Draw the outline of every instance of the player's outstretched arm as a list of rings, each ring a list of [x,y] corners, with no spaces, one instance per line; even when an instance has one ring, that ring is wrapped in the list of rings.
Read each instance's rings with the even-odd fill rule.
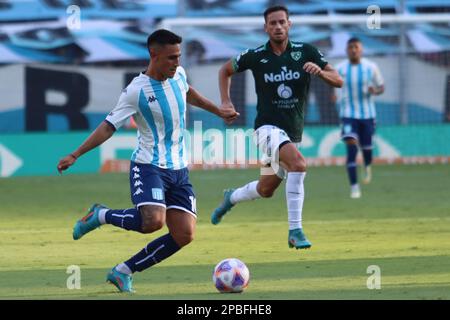
[[[230,95],[231,79],[232,75],[235,73],[232,65],[232,61],[230,60],[222,66],[219,71],[219,87],[221,99],[221,104],[222,104],[221,108],[226,109],[230,108],[234,109],[234,105],[232,104]]]
[[[224,119],[224,121],[228,124],[232,123],[239,115],[234,109],[225,109],[219,108],[211,101],[202,95],[195,89],[191,86],[189,86],[189,90],[187,94],[187,102],[192,105],[196,106],[212,113]]]
[[[307,62],[304,66],[304,70],[309,73],[317,76],[330,85],[337,88],[341,88],[343,85],[343,80],[337,71],[329,64],[328,64],[322,69],[316,64],[312,62]]]
[[[74,164],[79,157],[85,153],[93,149],[107,140],[112,136],[115,131],[112,126],[105,121],[103,121],[89,137],[73,152],[61,159],[57,165],[57,169],[60,174]]]

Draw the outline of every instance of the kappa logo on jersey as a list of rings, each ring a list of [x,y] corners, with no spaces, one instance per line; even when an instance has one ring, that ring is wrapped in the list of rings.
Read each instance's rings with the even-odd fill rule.
[[[265,73],[264,76],[264,82],[269,83],[287,81],[300,78],[300,73],[296,71],[294,73],[292,70],[288,70],[286,66],[282,66],[282,72],[278,74],[271,73],[269,74]]]
[[[265,59],[261,59],[260,62],[264,64],[268,62],[270,60]]]
[[[138,195],[143,193],[143,190],[140,188],[138,188],[133,195]]]
[[[151,103],[158,100],[157,99],[155,96],[150,96],[148,100],[149,102],[150,103]]]

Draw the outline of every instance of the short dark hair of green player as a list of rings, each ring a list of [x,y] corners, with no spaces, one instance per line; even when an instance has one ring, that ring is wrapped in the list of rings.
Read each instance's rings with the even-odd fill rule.
[[[182,37],[181,37],[170,31],[165,29],[159,29],[154,32],[148,36],[147,43],[147,49],[151,49],[149,48],[155,45],[167,45],[180,44],[182,41]]]
[[[288,19],[289,17],[289,10],[284,6],[280,5],[276,5],[268,8],[264,11],[264,18],[267,23],[267,19],[268,15],[274,12],[279,11],[284,11],[286,14]]]

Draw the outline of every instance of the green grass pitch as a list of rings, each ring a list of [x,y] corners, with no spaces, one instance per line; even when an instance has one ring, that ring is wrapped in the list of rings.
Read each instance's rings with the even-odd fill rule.
[[[134,283],[137,294],[131,295],[118,293],[112,285],[105,283],[106,272],[113,266],[134,254],[154,238],[167,230],[145,235],[105,226],[89,234],[79,241],[72,240],[72,226],[93,202],[103,203],[113,208],[125,208],[130,206],[127,174],[83,175],[65,175],[61,177],[26,177],[0,179],[0,299],[284,299],[296,300],[313,299],[450,299],[450,165],[407,165],[403,166],[374,166],[374,183],[363,187],[363,198],[351,201],[344,167],[310,168],[305,181],[306,197],[303,216],[305,231],[314,245],[309,251],[289,249],[287,245],[287,215],[283,184],[272,198],[240,204],[217,227],[209,223],[210,212],[221,201],[223,188],[241,185],[257,177],[259,170],[216,170],[191,172],[191,179],[197,194],[198,222],[195,241],[167,260],[135,276]],[[250,285],[243,294],[219,294],[212,284],[212,271],[216,263],[227,257],[237,257],[248,265],[251,275]],[[81,269],[81,289],[69,290],[66,286],[69,265],[78,265]],[[380,266],[381,273],[381,289],[368,290],[367,285],[367,268],[372,265]]]

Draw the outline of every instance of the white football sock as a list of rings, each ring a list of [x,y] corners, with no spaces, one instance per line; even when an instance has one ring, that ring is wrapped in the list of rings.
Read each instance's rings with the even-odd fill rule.
[[[258,181],[254,181],[249,183],[242,187],[235,190],[230,197],[231,204],[235,204],[239,202],[253,200],[259,198],[261,198],[260,194],[257,191],[257,187]]]
[[[106,224],[105,213],[106,215],[106,212],[110,209],[100,209],[99,212],[98,219],[101,225]]]
[[[304,199],[304,189],[303,182],[306,172],[289,172],[287,176],[286,187],[286,196],[288,212],[288,216],[289,230],[297,229],[302,227],[302,211]]]
[[[116,266],[116,270],[120,272],[125,274],[132,275],[132,271],[129,268],[125,263],[121,263]]]

